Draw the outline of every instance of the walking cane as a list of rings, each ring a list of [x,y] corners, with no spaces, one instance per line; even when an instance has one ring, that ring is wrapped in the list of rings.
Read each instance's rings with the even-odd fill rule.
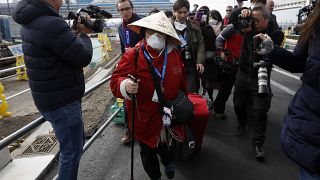
[[[132,136],[131,145],[131,175],[130,180],[134,180],[133,172],[134,162],[133,164],[134,160],[134,117],[135,105],[136,95],[134,94],[132,94],[132,116],[131,120],[132,118],[131,127],[131,138]],[[137,83],[137,79],[131,75],[129,73],[128,77],[134,82]]]

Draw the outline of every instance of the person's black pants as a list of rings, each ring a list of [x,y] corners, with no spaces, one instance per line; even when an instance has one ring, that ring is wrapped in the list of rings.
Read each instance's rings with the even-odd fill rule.
[[[248,118],[253,118],[253,134],[252,141],[253,145],[258,144],[263,144],[265,139],[265,135],[267,119],[268,118],[267,113],[270,108],[272,96],[271,89],[270,90],[270,94],[267,96],[262,96],[258,94],[258,80],[254,76],[250,76],[241,72],[238,72],[236,78],[234,93],[234,107],[240,126],[246,126]],[[251,112],[253,114],[247,114]],[[269,87],[270,89],[270,84]]]
[[[224,113],[226,103],[232,91],[233,86],[235,81],[236,71],[237,70],[234,70],[227,73],[222,74],[221,85],[222,83],[221,88],[218,92],[213,105],[215,113]]]
[[[172,143],[173,145],[169,148],[166,144],[162,144],[155,148],[154,149],[145,144],[141,142],[139,142],[140,148],[140,153],[143,166],[146,172],[151,179],[157,179],[161,177],[161,175],[158,157],[157,155],[159,155],[161,161],[164,166],[170,165],[173,161],[175,156],[176,150],[174,143]]]
[[[187,79],[187,91],[193,93],[198,93],[200,88],[200,79],[196,68],[196,64],[192,62],[187,62],[186,64],[185,62],[185,67]]]

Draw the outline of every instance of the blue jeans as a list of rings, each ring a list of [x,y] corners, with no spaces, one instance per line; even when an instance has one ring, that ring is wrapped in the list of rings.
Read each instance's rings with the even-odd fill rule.
[[[317,175],[313,176],[310,174],[305,170],[301,167],[300,168],[300,175],[299,180],[320,180],[320,175]]]
[[[82,115],[81,101],[75,101],[53,110],[45,112],[41,112],[44,118],[51,123],[56,135],[60,145],[59,167],[58,180],[70,180],[77,179],[77,176],[80,159],[83,153],[84,135],[84,128],[83,124]]]

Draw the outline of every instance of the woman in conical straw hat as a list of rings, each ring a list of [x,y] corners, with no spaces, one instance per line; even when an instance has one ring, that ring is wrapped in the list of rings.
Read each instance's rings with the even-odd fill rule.
[[[162,11],[137,21],[128,25],[132,30],[140,34],[143,38],[135,47],[127,50],[123,55],[112,75],[111,84],[112,93],[117,97],[127,99],[126,106],[131,111],[132,103],[136,104],[134,123],[134,138],[139,141],[140,149],[140,153],[144,169],[151,179],[161,179],[161,174],[157,154],[160,155],[162,163],[165,167],[166,176],[170,179],[174,178],[175,171],[172,163],[175,152],[175,144],[176,140],[183,141],[185,135],[182,126],[171,126],[171,122],[167,118],[163,118],[162,108],[159,102],[151,74],[151,71],[148,63],[150,62],[158,77],[164,95],[164,99],[171,100],[175,98],[180,90],[186,93],[186,83],[184,67],[180,53],[175,47],[181,43],[170,21]],[[137,83],[128,78],[129,73],[139,80]],[[131,102],[130,94],[136,94],[136,102]],[[128,113],[129,127],[131,127],[132,114]],[[138,52],[138,58],[135,63],[135,56]]]

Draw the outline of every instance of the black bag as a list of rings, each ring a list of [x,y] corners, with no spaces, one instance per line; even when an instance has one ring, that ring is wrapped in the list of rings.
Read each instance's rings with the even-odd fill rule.
[[[166,107],[171,109],[173,118],[172,117],[171,124],[173,125],[177,125],[185,123],[189,119],[193,116],[193,111],[194,109],[193,104],[190,100],[185,94],[185,93],[180,90],[178,93],[177,97],[173,100],[169,101],[166,101],[163,96],[163,93],[161,89],[159,79],[154,69],[153,68],[151,63],[147,60],[151,73],[152,78],[158,97],[158,99],[162,107]]]
[[[192,102],[190,100],[185,94],[185,93],[180,90],[178,93],[177,97],[173,100],[171,101],[167,101],[166,106],[172,110],[172,125],[177,125],[185,123],[185,122],[193,116],[194,107]]]
[[[177,151],[176,158],[179,160],[188,160],[194,152],[195,150],[195,140],[193,134],[187,124],[183,127],[185,128],[186,138],[181,144],[181,142],[177,142]]]

